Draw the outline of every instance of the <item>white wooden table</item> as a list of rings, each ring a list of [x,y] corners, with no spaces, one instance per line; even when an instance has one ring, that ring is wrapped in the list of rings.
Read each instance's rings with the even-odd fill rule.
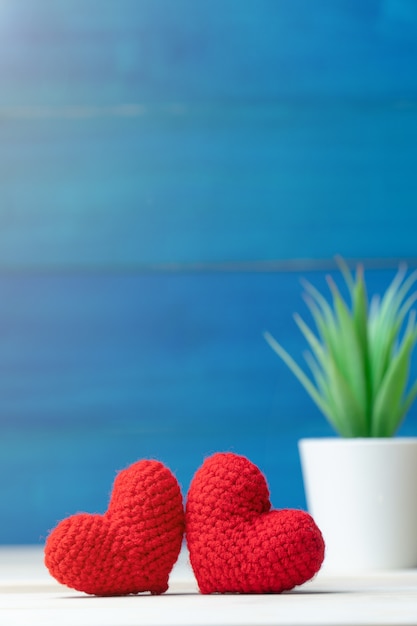
[[[0,547],[0,626],[132,626],[189,626],[254,626],[271,625],[288,626],[327,625],[338,626],[361,625],[384,626],[417,625],[417,570],[369,573],[358,576],[331,576],[323,571],[314,580],[291,592],[279,595],[220,595],[204,596],[199,593],[184,552],[171,575],[169,592],[161,596],[142,595],[116,598],[97,598],[73,591],[59,585],[50,577],[43,564],[43,552],[41,547]]]

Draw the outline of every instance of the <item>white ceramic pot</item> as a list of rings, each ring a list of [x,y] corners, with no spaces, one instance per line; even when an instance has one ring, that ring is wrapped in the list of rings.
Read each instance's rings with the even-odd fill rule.
[[[304,439],[299,442],[299,450],[308,509],[322,532],[326,545],[326,554],[323,568],[327,570],[351,572],[360,570],[409,568],[417,566],[417,438],[359,439],[328,438],[324,439]]]

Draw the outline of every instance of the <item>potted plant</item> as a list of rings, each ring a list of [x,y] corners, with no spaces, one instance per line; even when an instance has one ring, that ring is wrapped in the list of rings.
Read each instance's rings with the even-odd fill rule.
[[[408,380],[413,349],[417,341],[416,313],[413,308],[417,295],[412,289],[417,279],[417,272],[407,275],[407,267],[401,266],[382,297],[375,295],[369,302],[363,267],[358,265],[354,276],[343,259],[337,258],[349,297],[344,298],[333,279],[329,277],[330,301],[310,283],[305,282],[305,299],[316,328],[314,332],[297,313],[295,320],[310,349],[305,358],[310,371],[309,376],[269,332],[265,332],[265,339],[300,382],[340,437],[300,440],[299,446],[307,505],[323,533],[327,545],[325,567],[342,570],[417,567],[417,438],[395,437],[401,423],[417,395],[417,380],[410,388]]]

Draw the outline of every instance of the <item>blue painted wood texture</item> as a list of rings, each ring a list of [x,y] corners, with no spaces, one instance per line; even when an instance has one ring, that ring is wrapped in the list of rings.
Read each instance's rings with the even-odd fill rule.
[[[246,454],[266,472],[275,506],[305,507],[296,442],[302,436],[331,434],[331,430],[294,379],[264,342],[262,332],[268,328],[300,359],[305,346],[292,320],[293,311],[303,311],[299,278],[304,275],[321,287],[334,253],[367,260],[371,292],[385,289],[400,258],[416,265],[417,149],[417,7],[412,0],[375,0],[360,4],[334,0],[256,0],[120,0],[21,0],[0,5],[0,543],[40,542],[59,518],[79,510],[103,511],[115,472],[140,457],[159,457],[177,473],[184,490],[206,454],[225,449]],[[417,414],[413,409],[401,432],[415,434]]]
[[[120,267],[184,263],[214,263],[301,258],[331,258],[336,252],[357,258],[417,257],[414,226],[417,201],[417,109],[402,107],[396,103],[347,105],[343,102],[337,105],[212,105],[200,108],[193,105],[178,113],[150,108],[132,117],[93,114],[67,119],[6,119],[0,129],[0,175],[3,192],[0,238],[0,261],[5,267],[66,266]]]

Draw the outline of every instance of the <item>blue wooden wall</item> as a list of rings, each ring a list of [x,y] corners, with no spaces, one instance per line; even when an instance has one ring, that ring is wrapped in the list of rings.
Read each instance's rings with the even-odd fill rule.
[[[59,519],[78,510],[103,512],[115,471],[142,457],[159,457],[177,474],[184,492],[205,455],[227,449],[248,455],[267,475],[274,506],[305,507],[297,448],[299,437],[333,433],[300,387],[262,339],[267,328],[297,357],[305,347],[292,319],[293,311],[305,312],[301,296],[300,276],[323,288],[335,254],[366,261],[370,292],[385,289],[400,259],[417,264],[417,6],[414,0],[369,0],[363,4],[339,0],[131,0],[9,0],[0,4],[0,543],[40,543]],[[416,434],[417,409],[412,410],[401,432]]]

